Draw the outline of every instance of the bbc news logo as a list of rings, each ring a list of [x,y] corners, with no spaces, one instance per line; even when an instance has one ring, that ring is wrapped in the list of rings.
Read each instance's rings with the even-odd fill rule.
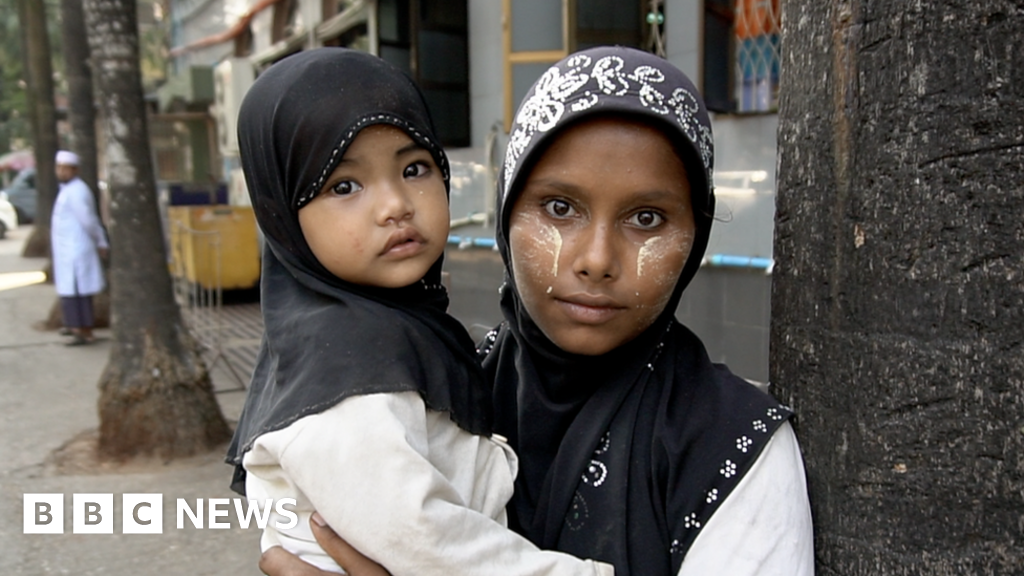
[[[286,506],[294,508],[296,501],[290,498],[263,501],[221,498],[196,499],[192,505],[184,498],[176,498],[176,526],[178,530],[184,529],[186,522],[197,529],[229,529],[232,507],[239,527],[247,529],[254,520],[257,528],[264,529],[273,517],[275,529],[285,530],[295,527],[298,522],[297,514]],[[101,493],[72,494],[72,534],[114,534],[114,495]],[[163,534],[163,494],[129,494],[122,494],[121,534]],[[60,493],[50,494],[24,494],[24,534],[64,534],[64,509],[65,495]]]

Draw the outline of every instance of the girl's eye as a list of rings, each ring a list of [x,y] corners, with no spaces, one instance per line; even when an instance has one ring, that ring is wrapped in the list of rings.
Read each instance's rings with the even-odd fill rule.
[[[362,189],[362,187],[356,182],[349,180],[345,180],[336,183],[330,187],[331,192],[336,195],[343,196],[351,194]]]
[[[428,173],[430,169],[429,165],[425,162],[420,161],[412,163],[403,170],[403,178],[414,178],[422,176]]]
[[[547,213],[552,216],[558,218],[566,218],[574,215],[575,211],[569,203],[563,200],[557,199],[552,199],[544,203],[544,207]]]
[[[664,222],[664,217],[660,214],[656,212],[647,210],[634,213],[629,219],[630,223],[640,228],[647,229],[652,229],[657,227]]]

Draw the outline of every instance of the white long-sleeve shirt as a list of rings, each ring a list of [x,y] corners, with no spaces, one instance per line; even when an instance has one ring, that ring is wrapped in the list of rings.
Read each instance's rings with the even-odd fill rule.
[[[57,293],[61,296],[91,295],[101,292],[105,286],[101,264],[97,250],[108,247],[107,238],[96,211],[94,196],[84,181],[77,177],[62,185],[55,201],[51,218],[51,243],[53,258],[54,281]]]
[[[323,413],[301,419],[285,429],[260,436],[242,461],[248,471],[247,493],[253,500],[295,498],[299,521],[293,530],[275,531],[273,517],[261,541],[264,550],[277,544],[327,571],[341,570],[318,546],[308,527],[308,518],[315,509],[352,545],[390,570],[394,576],[406,574],[613,574],[612,567],[553,552],[539,552],[533,545],[505,528],[504,506],[511,495],[517,460],[503,440],[469,434],[456,427],[446,414],[427,410],[418,394],[411,392],[353,397]],[[749,471],[704,527],[686,555],[677,576],[814,576],[813,534],[802,459],[793,429],[788,423],[779,428]]]
[[[293,529],[277,530],[275,525],[288,519],[271,517],[260,544],[264,550],[277,544],[324,570],[342,571],[317,545],[307,523],[312,512],[317,510],[337,533],[362,553],[387,568],[393,576],[546,575],[612,576],[612,566],[541,549],[506,528],[505,506],[512,494],[517,462],[511,449],[499,438],[473,435],[457,427],[445,413],[428,410],[417,392],[354,396],[319,414],[304,417],[284,429],[259,436],[242,461],[248,473],[246,488],[250,500],[293,498],[299,521]]]
[[[692,544],[681,565],[678,576],[813,576],[814,568],[812,523],[803,464],[797,440],[791,425],[787,422],[776,431],[751,468],[710,519]]]

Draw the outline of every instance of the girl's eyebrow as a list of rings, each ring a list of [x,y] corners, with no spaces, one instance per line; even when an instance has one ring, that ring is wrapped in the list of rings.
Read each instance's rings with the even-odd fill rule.
[[[397,150],[395,153],[395,158],[422,150],[425,151],[427,150],[415,142],[412,142],[407,145]],[[346,164],[358,164],[359,162],[358,158],[353,158],[344,154],[340,161],[339,159],[338,166]]]
[[[529,179],[526,184],[527,188],[534,186],[553,189],[568,194],[573,193],[583,195],[590,195],[585,190],[571,183],[560,180],[556,178]],[[656,189],[644,190],[636,193],[629,198],[630,201],[643,203],[650,202],[674,201],[679,199],[679,194],[671,189]]]
[[[414,152],[421,151],[425,151],[427,150],[416,142],[410,142],[408,145],[404,146],[396,151],[395,156],[398,157]]]
[[[680,195],[675,191],[664,189],[654,189],[647,191],[641,192],[632,197],[634,199],[643,202],[648,202],[671,201],[678,200]]]
[[[567,182],[554,178],[541,178],[537,179],[531,178],[525,182],[524,189],[536,187],[552,188],[567,193],[578,192],[582,191],[579,187],[569,182]]]

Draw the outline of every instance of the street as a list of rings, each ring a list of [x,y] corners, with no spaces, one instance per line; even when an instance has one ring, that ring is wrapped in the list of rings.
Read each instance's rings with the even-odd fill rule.
[[[232,469],[223,462],[223,450],[168,463],[149,458],[125,465],[96,464],[88,451],[97,425],[97,383],[107,361],[110,345],[109,330],[98,330],[99,341],[89,346],[65,347],[60,334],[36,330],[32,325],[43,319],[56,298],[52,285],[40,284],[12,287],[32,275],[18,274],[41,270],[45,260],[21,258],[21,245],[32,228],[22,226],[0,242],[0,374],[0,502],[0,513],[10,521],[0,526],[0,573],[20,575],[66,574],[111,576],[149,574],[182,575],[258,574],[259,528],[240,529],[232,511],[226,517],[232,526],[227,529],[196,529],[186,516],[183,530],[176,527],[176,499],[185,498],[193,507],[196,499],[237,497],[228,487]],[[122,534],[121,495],[130,493],[163,494],[163,534]],[[63,494],[64,534],[23,534],[23,494]],[[74,494],[113,494],[113,534],[73,534],[72,504]],[[237,419],[245,394],[220,361],[213,370],[214,383],[223,412],[232,424]]]

